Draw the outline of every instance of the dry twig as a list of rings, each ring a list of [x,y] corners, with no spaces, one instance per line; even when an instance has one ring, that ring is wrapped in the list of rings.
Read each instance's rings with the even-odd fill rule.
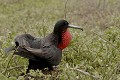
[[[74,68],[70,68],[70,69],[75,70],[83,74],[91,77],[98,80],[100,78],[89,73],[79,69]]]
[[[65,20],[67,17],[66,18],[67,14],[67,4],[69,0],[66,0],[65,4],[64,15]]]
[[[118,50],[116,46],[107,40],[105,39],[100,35],[94,32],[92,32],[103,40],[110,44],[112,47],[113,45],[113,48],[117,50],[119,53],[120,51],[120,50]]]
[[[14,53],[13,53],[10,59],[7,64],[5,71],[2,73],[6,73],[8,67],[11,60],[12,60]]]

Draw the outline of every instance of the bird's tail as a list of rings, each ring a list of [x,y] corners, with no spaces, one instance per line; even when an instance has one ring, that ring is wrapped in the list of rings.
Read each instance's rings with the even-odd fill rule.
[[[9,47],[4,49],[4,52],[7,54],[14,50],[15,50],[15,46],[11,46]]]

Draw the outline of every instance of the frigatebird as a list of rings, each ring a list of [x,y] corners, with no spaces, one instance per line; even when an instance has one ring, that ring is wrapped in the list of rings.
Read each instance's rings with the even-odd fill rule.
[[[30,69],[37,70],[37,69],[41,70],[45,68],[48,68],[48,70],[53,70],[53,66],[57,66],[61,61],[62,55],[62,50],[68,46],[72,38],[72,37],[68,29],[69,28],[73,28],[83,30],[83,28],[77,26],[71,25],[65,20],[60,20],[55,24],[53,32],[51,33],[47,36],[43,38],[37,38],[29,34],[23,34],[16,37],[14,41],[15,42],[15,46],[11,48],[8,48],[7,51],[11,49],[12,50],[14,50],[14,54],[24,57],[29,59],[29,63],[28,68],[26,72],[28,73]]]

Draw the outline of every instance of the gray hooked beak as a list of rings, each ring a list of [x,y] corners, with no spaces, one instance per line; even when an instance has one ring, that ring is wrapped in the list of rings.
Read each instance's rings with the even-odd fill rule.
[[[79,29],[83,31],[83,28],[79,27],[80,26],[69,25],[68,24],[69,28]]]

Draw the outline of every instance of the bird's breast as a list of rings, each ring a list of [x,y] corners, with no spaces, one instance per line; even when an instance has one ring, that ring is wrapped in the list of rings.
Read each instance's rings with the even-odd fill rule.
[[[62,40],[60,44],[58,46],[61,50],[65,48],[69,45],[72,38],[72,36],[67,28],[66,33],[65,31],[62,35]]]

